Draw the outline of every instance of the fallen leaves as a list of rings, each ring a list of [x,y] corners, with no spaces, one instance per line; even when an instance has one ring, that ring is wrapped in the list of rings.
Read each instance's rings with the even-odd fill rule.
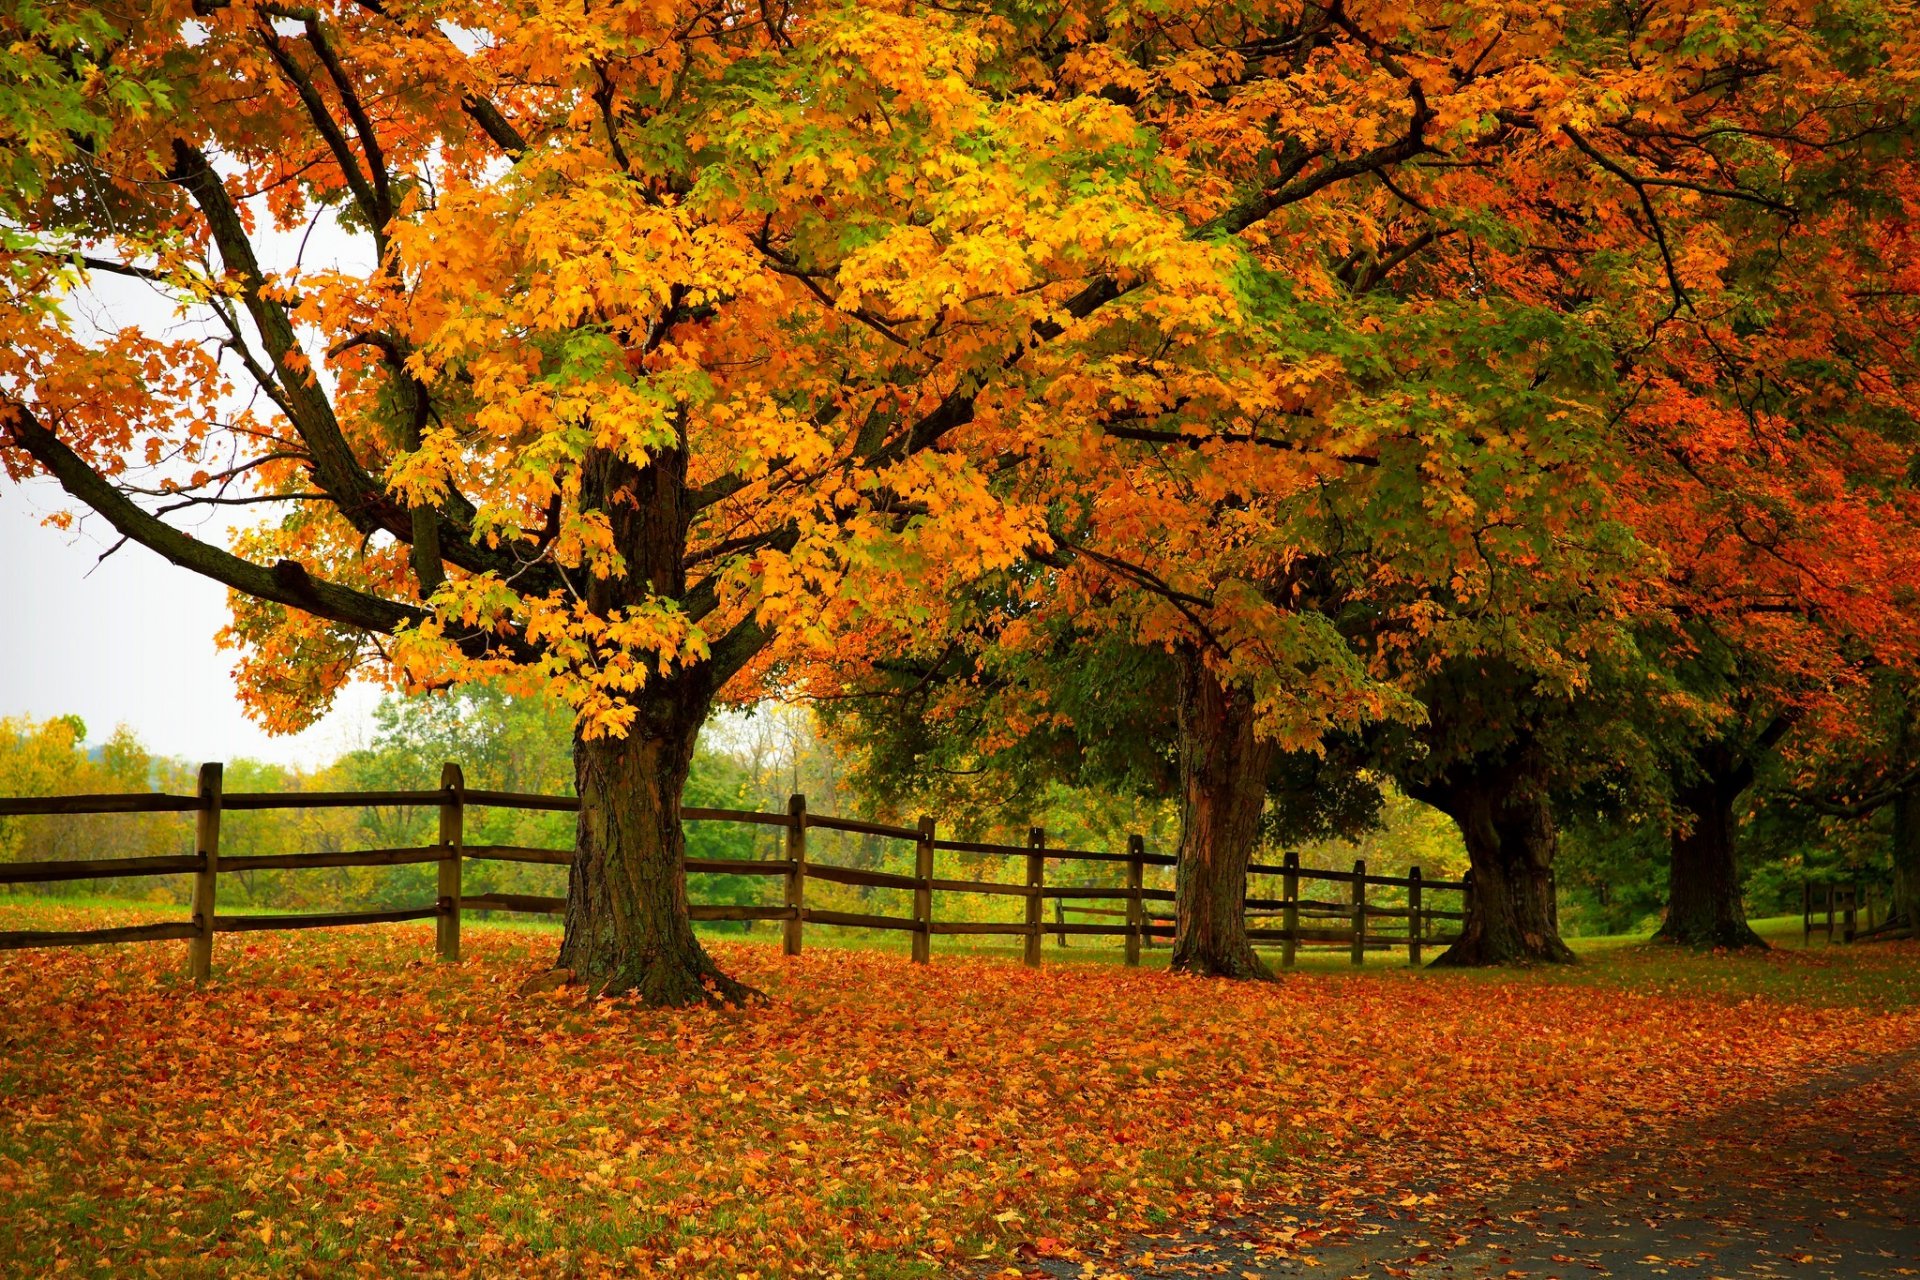
[[[1410,1203],[1437,1188],[1519,1179],[1562,1163],[1596,1140],[1658,1134],[1703,1104],[1776,1089],[1815,1065],[1920,1040],[1916,1016],[1801,1006],[1783,1023],[1777,1001],[1386,971],[1235,986],[1086,964],[1029,971],[1000,960],[944,957],[922,969],[891,953],[818,948],[794,962],[761,945],[722,946],[723,963],[772,997],[765,1010],[660,1012],[514,991],[549,954],[551,935],[480,926],[469,930],[470,961],[458,966],[417,965],[431,932],[415,927],[260,937],[201,995],[178,981],[178,947],[24,953],[0,961],[0,1216],[18,1228],[0,1239],[0,1271],[298,1274],[313,1267],[535,1274],[936,1276],[976,1263],[985,1275],[1035,1257],[1086,1258],[1089,1247],[1183,1220],[1230,1215],[1266,1192],[1300,1196],[1300,1203]]]

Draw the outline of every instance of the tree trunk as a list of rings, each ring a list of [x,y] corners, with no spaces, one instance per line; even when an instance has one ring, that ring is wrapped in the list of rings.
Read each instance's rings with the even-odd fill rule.
[[[1521,764],[1512,764],[1422,790],[1420,796],[1454,818],[1468,851],[1473,885],[1459,939],[1432,963],[1437,966],[1461,967],[1574,962],[1573,952],[1559,936],[1552,866],[1557,846],[1557,829],[1546,792]]]
[[[1246,877],[1264,805],[1273,745],[1256,737],[1253,692],[1242,686],[1224,687],[1195,651],[1180,655],[1179,714],[1182,836],[1176,873],[1176,927],[1171,965],[1175,971],[1235,978],[1265,978],[1271,975],[1248,942],[1245,923]]]
[[[698,718],[682,719],[677,732],[659,725],[664,716],[654,718],[654,732],[633,731],[625,738],[576,739],[574,752],[580,808],[559,965],[598,995],[636,994],[649,1006],[673,1006],[746,999],[751,992],[719,971],[695,936],[688,910],[680,805],[699,725]],[[649,697],[650,710],[665,697]]]
[[[1920,938],[1920,783],[1910,783],[1896,794],[1893,801],[1893,838],[1892,853],[1893,875],[1893,917],[1904,922],[1906,932]]]
[[[1752,768],[1734,760],[1728,751],[1717,747],[1695,757],[1696,774],[1676,792],[1677,807],[1693,819],[1685,832],[1676,831],[1671,842],[1668,910],[1655,939],[1698,948],[1762,948],[1766,946],[1746,921],[1734,845],[1735,805],[1751,780]]]
[[[712,702],[714,674],[706,663],[659,671],[628,697],[638,711],[624,737],[576,735],[574,755],[580,807],[559,967],[600,995],[638,994],[647,1004],[666,1006],[741,1000],[754,993],[720,973],[694,934],[687,901],[681,804],[698,734]],[[659,597],[678,599],[685,595],[685,455],[661,451],[642,469],[605,450],[592,450],[583,467],[581,506],[603,510],[626,563],[625,575],[587,578],[586,602],[596,615],[610,619]]]

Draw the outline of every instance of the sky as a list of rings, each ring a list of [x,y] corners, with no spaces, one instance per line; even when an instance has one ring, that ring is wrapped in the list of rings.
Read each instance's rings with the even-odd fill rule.
[[[0,716],[78,714],[87,722],[90,742],[101,742],[117,724],[126,723],[154,752],[198,762],[249,757],[305,766],[321,764],[367,739],[376,692],[363,686],[352,687],[323,722],[298,735],[271,737],[244,716],[229,673],[234,655],[217,649],[213,637],[228,619],[224,589],[131,543],[96,564],[114,538],[103,520],[93,515],[66,532],[42,524],[47,514],[70,507],[57,487],[41,482],[25,485],[0,483]]]
[[[228,620],[224,589],[131,542],[97,564],[116,536],[98,515],[77,519],[71,532],[43,525],[47,514],[77,507],[49,479],[18,485],[0,477],[0,716],[79,714],[96,744],[124,722],[156,753],[201,762],[245,757],[306,766],[323,764],[368,738],[378,693],[364,686],[350,687],[323,722],[298,735],[271,737],[244,716],[229,673],[234,655],[215,648],[214,636]],[[211,334],[211,321],[144,283],[97,275],[90,284],[62,297],[79,337],[130,325],[173,338]],[[256,200],[254,245],[268,271],[296,266],[365,272],[370,250],[323,215],[307,226],[282,231]],[[209,525],[182,524],[190,533],[225,545],[225,520]]]

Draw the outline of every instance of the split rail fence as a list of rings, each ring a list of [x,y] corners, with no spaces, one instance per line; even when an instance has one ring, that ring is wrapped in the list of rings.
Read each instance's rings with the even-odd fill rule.
[[[75,931],[0,930],[0,950],[162,940],[188,941],[190,976],[201,982],[211,974],[215,938],[220,934],[333,927],[433,919],[439,958],[457,961],[464,910],[562,914],[565,898],[491,892],[462,894],[462,865],[479,859],[566,867],[571,850],[465,843],[464,813],[474,807],[577,812],[579,799],[466,788],[458,765],[446,765],[439,790],[223,794],[221,764],[202,765],[196,795],[139,794],[0,798],[0,816],[189,812],[195,816],[195,851],[188,855],[0,863],[0,884],[192,874],[191,920]],[[778,877],[784,888],[780,905],[692,904],[695,921],[782,921],[785,953],[800,954],[806,925],[907,932],[913,962],[926,963],[934,936],[999,935],[1023,939],[1025,964],[1039,966],[1043,933],[1122,939],[1126,964],[1138,965],[1143,944],[1172,935],[1173,890],[1146,887],[1146,868],[1175,866],[1174,856],[1147,852],[1142,836],[1131,836],[1125,853],[1050,847],[1037,827],[1024,846],[940,839],[934,819],[924,817],[912,828],[808,812],[804,796],[794,795],[785,814],[686,807],[683,820],[752,824],[785,829],[784,858],[686,858],[687,873]],[[1291,965],[1300,946],[1344,947],[1357,966],[1369,950],[1406,950],[1409,964],[1420,965],[1425,947],[1452,942],[1435,924],[1463,920],[1468,882],[1424,879],[1417,867],[1404,877],[1369,875],[1362,860],[1348,873],[1305,868],[1290,851],[1281,865],[1252,866],[1252,876],[1282,881],[1280,897],[1247,897],[1248,935],[1255,942],[1280,944],[1283,964]],[[298,914],[225,915],[217,912],[217,877],[241,871],[436,864],[437,901],[405,909]],[[412,847],[222,857],[220,850],[221,815],[231,812],[372,806],[438,808],[438,843]],[[817,861],[809,856],[808,833],[816,829],[912,842],[915,870],[905,874]],[[807,881],[912,892],[912,917],[832,910],[807,903]],[[935,894],[1004,895],[1022,900],[1025,919],[1003,922],[939,919],[933,909]],[[937,876],[936,860],[941,851],[1024,860],[1024,883]],[[1122,864],[1123,885],[1048,884],[1048,863]],[[1373,887],[1405,890],[1403,908],[1368,902]],[[1302,885],[1346,886],[1341,898],[1301,898]],[[1426,896],[1435,892],[1459,894],[1458,909],[1437,909]],[[1065,922],[1064,912],[1105,916],[1109,922]],[[1043,922],[1043,902],[1056,901],[1057,922]]]
[[[1803,946],[1809,943],[1813,933],[1824,930],[1826,943],[1833,944],[1837,931],[1843,943],[1869,939],[1899,927],[1899,920],[1894,917],[1892,903],[1876,901],[1872,885],[1803,881]]]

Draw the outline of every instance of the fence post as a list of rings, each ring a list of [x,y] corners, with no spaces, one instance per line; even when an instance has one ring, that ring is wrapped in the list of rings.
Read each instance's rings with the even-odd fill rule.
[[[1292,968],[1296,962],[1299,921],[1298,901],[1299,897],[1299,856],[1297,850],[1289,850],[1284,853],[1283,866],[1283,923],[1285,935],[1282,946],[1282,963],[1284,967]]]
[[[1128,839],[1127,886],[1129,894],[1127,905],[1127,921],[1128,931],[1125,942],[1125,964],[1130,967],[1139,967],[1144,931],[1144,910],[1142,894],[1144,877],[1144,838],[1138,834],[1132,834]]]
[[[1834,932],[1835,920],[1836,895],[1834,882],[1828,881],[1826,885],[1826,941],[1828,945],[1832,945]]]
[[[193,892],[193,921],[199,931],[189,943],[189,968],[191,980],[197,984],[206,982],[210,977],[216,913],[218,874],[218,850],[224,765],[216,761],[201,765],[198,784],[199,807],[196,822],[196,853],[202,862],[195,873]]]
[[[1028,838],[1029,851],[1026,862],[1026,883],[1028,887],[1026,920],[1027,930],[1023,960],[1027,967],[1038,968],[1041,962],[1042,890],[1045,877],[1044,830],[1038,826],[1030,828]]]
[[[802,950],[804,915],[804,889],[807,856],[806,825],[806,799],[804,794],[794,793],[789,798],[786,844],[787,859],[790,863],[785,880],[785,905],[790,913],[784,924],[783,951],[786,956],[799,956]]]
[[[912,962],[920,964],[929,963],[932,915],[931,882],[934,858],[935,820],[927,815],[919,819],[915,853],[916,865],[915,869],[914,912],[917,928],[912,939]]]
[[[1842,934],[1843,942],[1851,944],[1856,938],[1856,914],[1858,894],[1858,884],[1848,887],[1843,899],[1843,925]]]
[[[1810,945],[1810,940],[1813,910],[1812,881],[1803,881],[1803,949]]]
[[[1421,869],[1417,866],[1411,866],[1408,877],[1410,882],[1408,894],[1409,910],[1408,924],[1409,934],[1408,950],[1410,967],[1418,967],[1422,961],[1422,935],[1423,931],[1422,902],[1423,890]]]
[[[446,795],[441,804],[439,822],[439,842],[444,852],[438,864],[438,915],[436,919],[437,957],[444,962],[456,962],[460,959],[463,825],[464,815],[464,780],[461,768],[455,761],[443,764],[441,786]]]
[[[1356,966],[1363,965],[1366,935],[1366,888],[1365,884],[1366,864],[1364,859],[1357,859],[1354,864],[1352,886],[1352,904],[1353,916],[1351,950],[1351,963]]]

